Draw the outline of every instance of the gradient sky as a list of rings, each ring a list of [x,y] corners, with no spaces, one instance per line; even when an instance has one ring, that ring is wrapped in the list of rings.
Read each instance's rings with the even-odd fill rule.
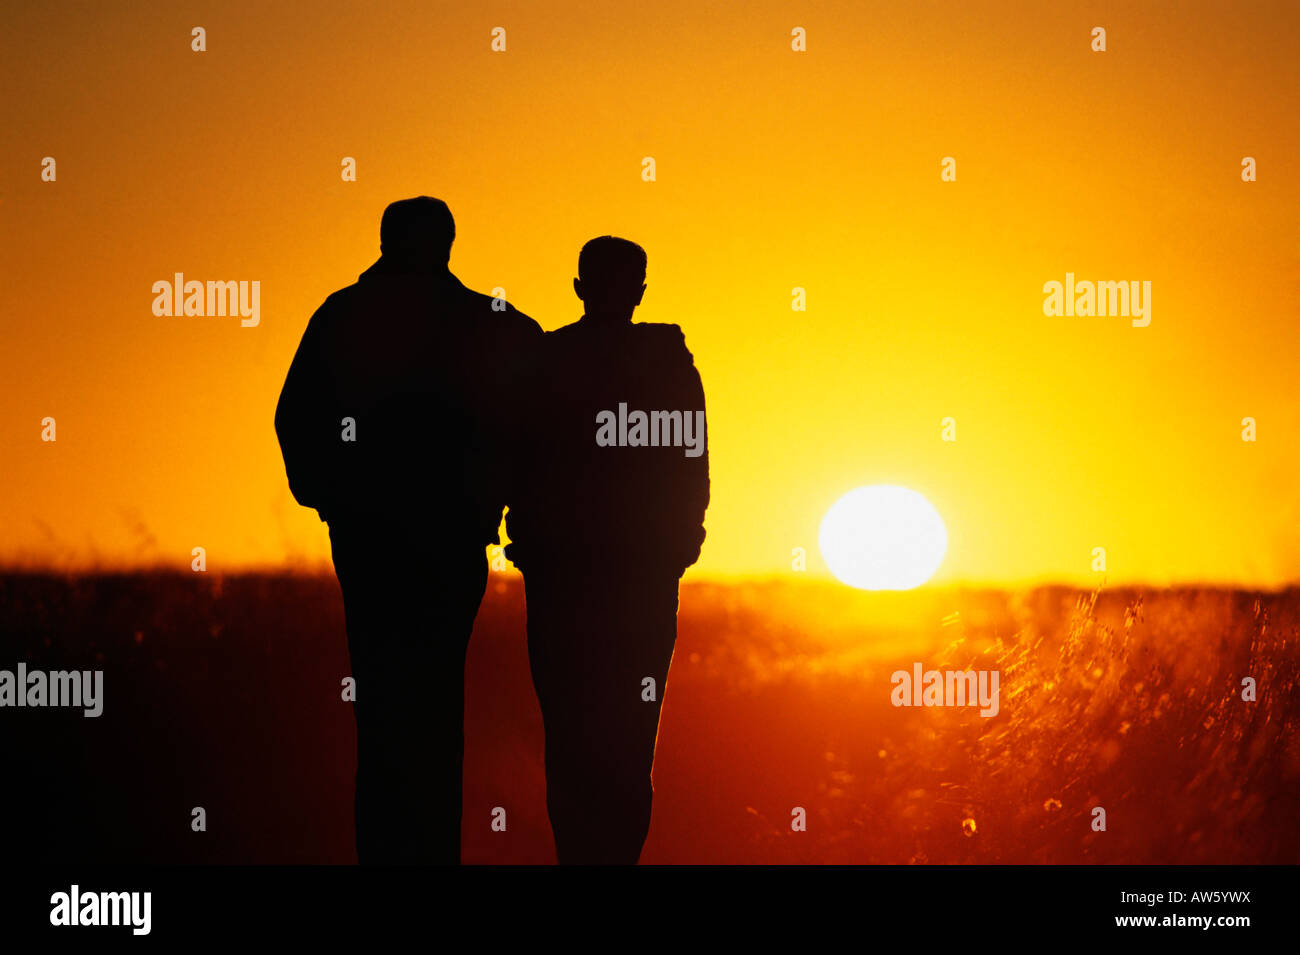
[[[1293,3],[960,3],[317,3],[297,11],[259,2],[141,7],[59,1],[6,11],[0,192],[0,562],[65,566],[189,565],[191,547],[206,547],[210,570],[323,563],[329,555],[324,525],[289,497],[271,420],[280,385],[308,317],[329,293],[352,282],[377,256],[379,215],[389,200],[424,193],[446,198],[459,222],[451,267],[472,288],[504,287],[511,301],[550,330],[581,315],[570,285],[580,244],[599,233],[630,237],[649,250],[649,286],[639,318],[682,324],[708,391],[713,493],[699,575],[789,573],[792,547],[808,548],[810,575],[826,573],[816,549],[819,518],[840,495],[861,484],[897,483],[925,493],[948,523],[950,552],[936,580],[1004,584],[1050,579],[1092,583],[1091,548],[1107,547],[1110,582],[1203,581],[1268,586],[1300,578],[1300,445],[1297,184],[1300,13]],[[261,281],[261,326],[241,329],[238,319],[153,316],[151,284],[180,271],[189,278]],[[1043,316],[1043,284],[1070,271],[1082,278],[1152,281],[1153,322]],[[1259,181],[1241,182],[1242,156],[1257,157]],[[58,182],[40,181],[41,157],[57,158]],[[358,182],[340,181],[341,157],[357,158]],[[507,28],[507,53],[490,52],[492,27]],[[191,27],[207,29],[207,53],[190,51]],[[790,51],[792,27],[807,28],[808,52]],[[1106,27],[1109,51],[1092,53],[1089,32]],[[1258,442],[1241,441],[1241,418],[1258,419]],[[940,182],[943,156],[957,158],[957,182]],[[58,442],[39,440],[44,416],[57,418]],[[807,312],[791,311],[791,287],[807,288]],[[939,440],[943,417],[957,419],[957,442]],[[641,157],[656,158],[657,182],[641,181]]]

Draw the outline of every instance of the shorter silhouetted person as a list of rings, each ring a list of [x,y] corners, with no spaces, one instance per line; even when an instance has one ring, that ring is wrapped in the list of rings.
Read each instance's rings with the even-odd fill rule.
[[[521,362],[541,338],[541,327],[503,302],[466,289],[447,268],[455,232],[452,214],[441,200],[423,197],[392,203],[381,218],[381,257],[352,285],[328,297],[306,328],[283,388],[275,418],[291,490],[299,504],[316,509],[329,528],[334,564],[343,594],[357,725],[356,830],[358,858],[363,863],[458,863],[461,843],[464,677],[467,644],[487,580],[486,546],[497,538],[513,439],[510,423]]]
[[[586,308],[581,320],[544,335],[528,400],[528,457],[521,465],[521,490],[507,512],[508,555],[524,574],[531,670],[544,721],[548,809],[560,863],[636,863],[648,832],[653,791],[651,777],[660,712],[675,641],[679,578],[700,555],[709,490],[703,387],[679,325],[631,322],[645,290],[646,254],[638,244],[608,236],[590,240],[581,251],[574,288]]]

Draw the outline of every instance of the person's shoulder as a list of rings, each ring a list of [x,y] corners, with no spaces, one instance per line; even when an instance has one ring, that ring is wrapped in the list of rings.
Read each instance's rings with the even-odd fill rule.
[[[638,334],[650,339],[667,343],[685,345],[684,331],[679,324],[669,323],[635,322],[630,325]]]
[[[672,323],[661,323],[639,322],[631,325],[634,332],[647,348],[652,349],[658,354],[672,356],[693,362],[693,356],[687,346],[684,332],[680,325]]]
[[[348,313],[356,308],[360,291],[359,283],[354,283],[328,295],[312,316],[311,323],[319,325],[328,323],[333,319],[342,314]]]
[[[533,319],[507,301],[465,288],[465,292],[470,309],[478,319],[490,322],[498,329],[507,333],[527,337],[540,337],[543,333],[540,325]]]
[[[545,332],[544,337],[548,343],[562,343],[575,340],[581,337],[586,329],[580,321],[575,321],[566,325]]]
[[[326,297],[322,307],[344,305],[354,301],[361,295],[362,291],[361,283],[355,282],[347,286],[337,290]]]

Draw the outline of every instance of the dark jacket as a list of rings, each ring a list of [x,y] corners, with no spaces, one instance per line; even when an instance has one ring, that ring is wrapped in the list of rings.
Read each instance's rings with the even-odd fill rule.
[[[526,453],[517,476],[520,490],[507,515],[508,555],[525,573],[546,563],[558,567],[636,567],[680,573],[697,559],[705,535],[704,519],[709,500],[707,429],[699,437],[699,456],[688,456],[682,443],[654,446],[603,446],[596,440],[602,411],[617,416],[622,403],[628,412],[705,412],[703,386],[680,327],[672,324],[606,323],[586,318],[544,335],[529,386]],[[665,437],[666,423],[660,418],[658,431]]]
[[[537,323],[508,305],[494,309],[492,298],[469,290],[448,272],[429,274],[405,272],[381,259],[353,285],[331,295],[310,319],[280,395],[275,422],[291,490],[299,504],[317,509],[323,521],[402,521],[423,523],[461,541],[495,542],[518,437],[513,414],[521,367],[543,334]],[[356,440],[343,440],[349,419]]]

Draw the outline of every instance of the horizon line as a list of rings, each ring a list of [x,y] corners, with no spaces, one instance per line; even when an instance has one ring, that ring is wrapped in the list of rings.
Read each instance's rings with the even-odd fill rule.
[[[830,574],[805,571],[731,572],[714,571],[699,573],[688,572],[680,579],[683,584],[734,586],[741,584],[819,585],[842,588],[848,592],[877,595],[895,595],[947,591],[991,591],[1061,589],[1085,591],[1123,590],[1218,590],[1277,594],[1300,588],[1300,578],[1273,584],[1209,579],[1192,579],[1157,582],[1142,578],[1101,579],[1093,582],[1047,575],[1000,580],[968,578],[932,581],[907,590],[864,590],[843,583]],[[227,576],[334,577],[336,572],[328,560],[315,561],[251,562],[200,571],[169,564],[88,564],[8,563],[0,560],[0,577],[44,576],[55,577],[162,576]],[[490,571],[488,579],[523,581],[523,574],[511,565],[507,571]]]

